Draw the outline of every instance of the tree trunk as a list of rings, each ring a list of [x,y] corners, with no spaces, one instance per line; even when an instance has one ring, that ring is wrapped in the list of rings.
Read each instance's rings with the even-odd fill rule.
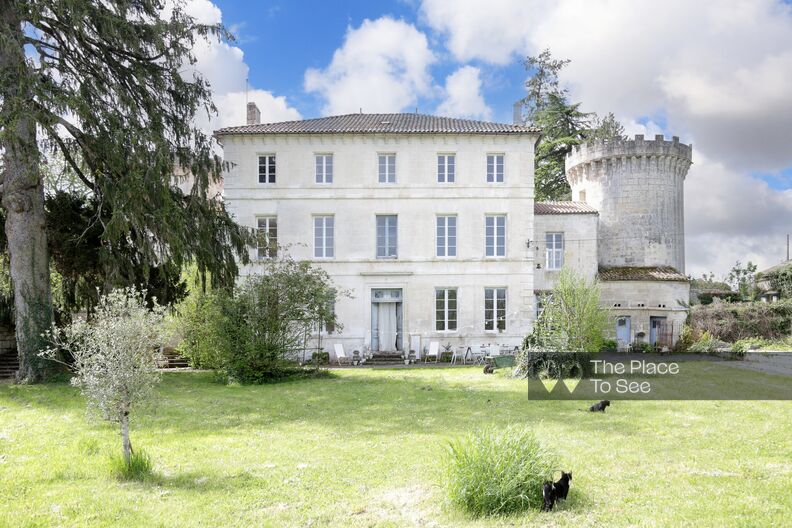
[[[6,125],[0,144],[4,154],[4,171],[2,175],[2,206],[5,212],[5,229],[10,260],[10,272],[14,290],[17,347],[20,366],[17,379],[24,382],[40,382],[52,368],[37,355],[45,341],[41,334],[49,329],[52,321],[52,312],[43,185],[39,166],[40,155],[37,143],[35,115],[30,103],[32,99],[24,81],[29,77],[22,42],[22,25],[13,2],[0,0],[0,29],[4,37],[0,41],[0,71],[5,78],[1,84],[3,97],[2,122]],[[8,79],[17,79],[16,84]]]
[[[127,466],[129,466],[131,461],[132,448],[129,433],[129,425],[128,410],[121,413],[120,421],[123,451],[124,460]]]

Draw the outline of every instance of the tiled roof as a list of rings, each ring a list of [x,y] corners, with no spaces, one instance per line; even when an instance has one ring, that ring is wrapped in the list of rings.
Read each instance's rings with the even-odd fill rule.
[[[563,214],[597,214],[598,212],[595,208],[584,202],[568,201],[550,201],[546,202],[534,202],[534,213],[538,215]]]
[[[601,281],[682,281],[687,282],[687,277],[679,272],[674,268],[669,266],[653,267],[604,267],[600,266],[598,276]]]
[[[496,123],[436,116],[415,113],[365,114],[360,113],[294,121],[229,127],[215,131],[215,135],[258,134],[333,134],[356,133],[379,133],[420,134],[437,133],[460,134],[537,134],[540,130],[530,127],[500,123]]]

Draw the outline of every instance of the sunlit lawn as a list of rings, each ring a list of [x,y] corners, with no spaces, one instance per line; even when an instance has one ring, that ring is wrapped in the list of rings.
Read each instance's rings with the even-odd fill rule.
[[[158,405],[132,419],[133,446],[147,451],[155,460],[156,476],[146,483],[118,482],[106,469],[109,456],[121,449],[117,433],[111,425],[88,420],[82,396],[68,385],[30,386],[0,385],[0,526],[663,526],[783,526],[792,520],[792,402],[728,401],[615,402],[605,415],[579,412],[586,402],[528,402],[524,383],[501,376],[484,376],[478,368],[401,370],[346,369],[335,372],[335,377],[265,386],[222,386],[205,373],[171,373],[164,376]],[[570,499],[552,514],[535,512],[501,519],[471,519],[447,505],[442,486],[442,458],[447,440],[483,425],[504,426],[511,423],[531,424],[540,439],[553,446],[574,478]],[[697,377],[713,383],[792,381],[710,363],[696,363]]]

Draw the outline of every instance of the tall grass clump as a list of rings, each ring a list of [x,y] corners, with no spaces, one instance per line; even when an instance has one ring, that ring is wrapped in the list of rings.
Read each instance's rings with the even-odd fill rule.
[[[153,475],[153,465],[150,457],[145,451],[139,450],[132,453],[128,463],[123,456],[113,456],[110,460],[110,470],[119,480],[140,481],[145,480]]]
[[[504,429],[486,429],[477,431],[450,443],[446,459],[448,496],[452,502],[475,517],[490,515],[504,515],[542,506],[542,484],[552,478],[553,471],[559,467],[556,456],[543,447],[528,428],[521,426],[511,426]]]

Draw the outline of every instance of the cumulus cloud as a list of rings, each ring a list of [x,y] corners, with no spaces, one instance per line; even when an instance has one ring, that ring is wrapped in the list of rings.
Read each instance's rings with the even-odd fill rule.
[[[758,0],[751,2],[691,2],[684,0],[668,0],[662,3],[628,0],[601,2],[586,0],[494,0],[490,2],[424,0],[421,9],[426,23],[446,36],[447,47],[460,62],[476,59],[503,65],[549,46],[556,56],[573,60],[562,76],[571,87],[575,98],[592,110],[628,116],[652,115],[664,108],[672,126],[684,127],[707,154],[741,168],[776,170],[792,165],[792,151],[785,140],[792,120],[792,91],[788,89],[792,64],[792,6],[777,0]]]
[[[193,51],[197,62],[185,70],[185,75],[193,70],[199,72],[209,83],[213,94],[213,98],[218,114],[210,118],[202,113],[196,117],[200,126],[208,131],[227,126],[245,125],[246,119],[245,91],[249,68],[244,59],[244,52],[239,48],[229,43],[202,39],[196,41]],[[261,111],[263,122],[300,119],[299,111],[289,105],[285,97],[277,96],[266,90],[249,88],[247,100],[257,103]],[[200,22],[207,24],[216,24],[222,21],[221,9],[208,0],[191,0],[185,6],[186,11]]]
[[[431,94],[434,89],[428,67],[435,61],[426,36],[409,23],[388,17],[384,17],[374,20],[364,20],[359,28],[348,28],[343,45],[335,51],[331,63],[324,69],[307,69],[304,84],[306,91],[319,95],[325,101],[321,111],[326,115],[357,112],[362,108],[364,112],[396,112],[414,106],[420,96]]]
[[[437,109],[437,114],[446,116],[489,120],[493,111],[486,103],[481,92],[482,82],[480,76],[480,69],[472,66],[463,66],[447,77],[445,87],[445,98]]]
[[[737,260],[744,263],[750,260],[758,264],[760,269],[776,264],[785,258],[785,237],[792,226],[792,189],[781,191],[773,190],[764,181],[752,178],[728,168],[723,163],[711,161],[700,155],[694,155],[695,161],[686,180],[686,259],[688,263],[688,272],[696,276],[709,271],[715,271],[718,276],[724,275]]]
[[[792,190],[776,191],[748,174],[757,171],[776,171],[792,166],[792,149],[788,148],[792,121],[792,76],[792,6],[779,0],[757,0],[749,2],[696,2],[668,0],[662,3],[630,0],[494,0],[484,3],[473,0],[422,0],[421,11],[424,21],[443,36],[446,47],[457,60],[505,65],[549,47],[555,56],[572,60],[561,76],[576,101],[583,101],[584,109],[619,115],[628,133],[643,133],[649,138],[665,129],[693,143],[696,160],[686,183],[687,258],[689,270],[725,272],[734,261],[752,259],[767,266],[782,258],[784,234],[792,228]],[[663,125],[638,118],[663,115]]]

